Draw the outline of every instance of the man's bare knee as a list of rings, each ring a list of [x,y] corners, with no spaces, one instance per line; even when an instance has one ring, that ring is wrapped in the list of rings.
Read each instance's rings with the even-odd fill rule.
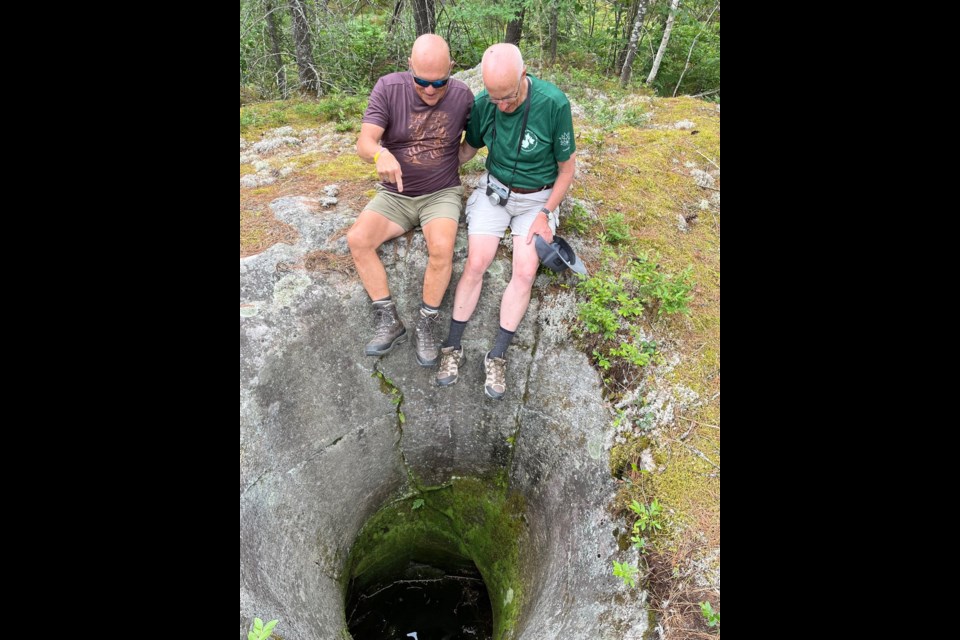
[[[443,269],[452,267],[452,251],[449,253],[435,253],[431,252],[428,259],[428,267],[434,269]]]
[[[437,268],[437,267],[448,266],[452,264],[454,244],[453,240],[442,239],[444,240],[435,240],[428,244],[428,256],[430,266]]]
[[[472,258],[468,256],[468,259],[464,271],[463,276],[468,277],[472,279],[481,278],[492,262],[492,258],[488,260],[483,258]]]
[[[364,230],[355,225],[348,231],[346,238],[349,248],[353,253],[368,251],[376,249],[368,233]]]
[[[430,258],[439,257],[452,257],[454,247],[454,243],[453,239],[444,239],[442,240],[435,240],[432,242],[428,242],[428,253]]]
[[[517,267],[515,264],[511,279],[513,281],[519,286],[526,289],[531,289],[536,277],[538,264],[535,264],[532,269],[528,267]]]

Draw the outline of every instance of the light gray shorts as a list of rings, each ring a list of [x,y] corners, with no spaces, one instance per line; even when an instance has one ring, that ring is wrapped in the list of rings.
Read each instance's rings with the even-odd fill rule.
[[[486,194],[487,180],[507,188],[498,180],[487,172],[480,179],[477,187],[468,199],[466,206],[466,213],[468,225],[468,235],[490,235],[503,237],[505,230],[509,227],[513,236],[526,236],[537,215],[544,206],[552,193],[553,188],[530,194],[522,194],[511,192],[505,206],[491,204]],[[555,209],[550,215],[548,220],[551,230],[555,232],[558,225],[558,213]]]
[[[429,194],[413,197],[392,193],[378,183],[376,187],[377,194],[364,208],[377,212],[402,227],[406,232],[418,226],[423,226],[436,218],[448,218],[458,222],[463,206],[462,198],[464,191],[463,186],[451,187]]]

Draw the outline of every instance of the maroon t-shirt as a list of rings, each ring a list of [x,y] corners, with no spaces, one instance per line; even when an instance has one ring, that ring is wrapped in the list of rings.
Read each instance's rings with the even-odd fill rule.
[[[459,144],[474,101],[474,96],[466,84],[456,79],[450,79],[442,99],[433,108],[426,105],[417,95],[411,72],[397,72],[381,77],[373,89],[362,122],[379,126],[385,129],[381,142],[397,159],[401,167],[404,189],[402,195],[413,197],[460,185],[458,157]],[[383,182],[383,186],[391,192],[397,193],[396,184]]]

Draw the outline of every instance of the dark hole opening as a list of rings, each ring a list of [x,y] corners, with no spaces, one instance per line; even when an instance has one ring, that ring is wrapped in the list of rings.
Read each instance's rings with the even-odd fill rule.
[[[447,570],[411,561],[401,574],[375,583],[360,591],[351,586],[346,609],[349,630],[354,640],[477,640],[492,640],[492,611],[486,586],[475,566]]]

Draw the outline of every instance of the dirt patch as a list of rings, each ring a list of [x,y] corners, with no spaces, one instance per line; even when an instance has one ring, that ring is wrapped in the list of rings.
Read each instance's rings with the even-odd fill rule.
[[[315,272],[337,272],[349,276],[357,274],[352,256],[348,255],[335,254],[331,252],[318,250],[310,253],[305,256],[303,263],[304,268],[308,271]]]
[[[709,627],[701,609],[701,602],[708,602],[719,615],[719,596],[712,587],[698,584],[698,577],[703,573],[701,551],[702,547],[693,540],[693,535],[686,535],[674,551],[651,553],[648,558],[649,578],[648,585],[651,605],[657,612],[657,624],[663,628],[663,637],[681,639],[712,639],[718,637],[716,629]]]
[[[259,253],[277,243],[295,243],[298,237],[297,231],[292,227],[275,219],[267,206],[256,209],[240,209],[240,257],[242,258]]]
[[[308,174],[296,174],[266,187],[255,189],[240,189],[240,258],[261,252],[278,242],[293,243],[297,242],[298,234],[294,228],[276,220],[269,209],[269,204],[277,198],[288,196],[324,197],[323,188],[335,181]],[[369,200],[368,192],[372,192],[373,181],[336,182],[340,187],[339,200],[342,205],[359,212]]]

